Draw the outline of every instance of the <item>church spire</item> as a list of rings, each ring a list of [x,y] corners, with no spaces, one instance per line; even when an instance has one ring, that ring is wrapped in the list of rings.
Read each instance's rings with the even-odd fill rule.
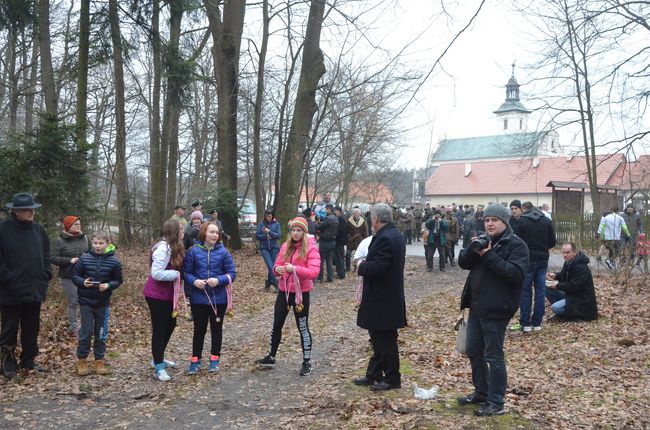
[[[512,66],[512,74],[506,86],[506,102],[516,102],[520,100],[519,94],[519,90],[520,86],[516,80],[514,71],[515,67],[515,63],[513,61]]]

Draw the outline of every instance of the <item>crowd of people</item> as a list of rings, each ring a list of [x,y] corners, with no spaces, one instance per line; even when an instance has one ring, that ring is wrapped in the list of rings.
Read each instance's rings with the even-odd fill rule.
[[[483,417],[503,414],[507,373],[503,347],[508,324],[518,311],[520,320],[509,329],[526,333],[542,330],[546,300],[550,301],[553,318],[591,320],[598,318],[596,298],[588,257],[572,243],[562,244],[563,267],[559,273],[548,271],[549,251],[557,245],[550,209],[514,199],[509,205],[448,206],[414,205],[403,210],[379,203],[364,214],[358,206],[346,212],[326,193],[322,202],[304,210],[288,223],[286,238],[272,210],[266,210],[255,235],[266,270],[264,290],[276,292],[268,354],[254,362],[262,368],[274,367],[286,318],[293,311],[303,353],[299,374],[307,377],[312,371],[311,355],[313,339],[309,326],[310,294],[316,282],[332,282],[335,276],[341,280],[352,273],[357,281],[357,326],[368,330],[373,351],[364,376],[354,379],[354,384],[380,391],[400,388],[398,330],[407,325],[404,289],[404,268],[407,243],[424,242],[426,267],[431,273],[436,252],[439,271],[445,271],[448,264],[469,271],[461,296],[461,309],[470,309],[467,324],[467,354],[471,364],[474,392],[457,400],[461,405],[482,404],[474,413]],[[10,379],[21,368],[43,371],[36,363],[41,308],[52,274],[51,263],[59,267],[58,275],[67,300],[68,330],[77,340],[77,374],[106,374],[105,358],[111,293],[123,283],[121,264],[107,232],[97,231],[89,237],[83,233],[81,220],[72,214],[61,219],[62,230],[51,253],[45,229],[33,220],[38,205],[29,193],[18,193],[7,206],[12,212],[0,225],[0,372]],[[186,374],[197,375],[206,361],[208,372],[217,372],[220,366],[224,319],[232,304],[231,286],[238,276],[234,261],[223,242],[225,236],[216,210],[204,216],[198,200],[187,219],[183,205],[175,206],[173,215],[162,227],[160,240],[149,251],[150,270],[143,291],[150,314],[152,368],[157,381],[170,381],[167,369],[178,365],[164,356],[176,326],[176,318],[185,303],[187,317],[193,321],[192,353]],[[602,218],[599,230],[610,261],[619,256],[646,259],[650,251],[640,221],[628,207],[623,215],[615,208]],[[203,347],[208,325],[211,333],[210,355],[204,359]],[[20,358],[15,355],[19,329],[21,344]],[[462,249],[457,257],[454,249],[462,239]],[[94,361],[87,361],[92,348]]]

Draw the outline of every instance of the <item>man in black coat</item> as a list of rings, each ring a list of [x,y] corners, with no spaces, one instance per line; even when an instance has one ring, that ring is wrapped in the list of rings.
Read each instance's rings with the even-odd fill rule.
[[[14,354],[19,328],[21,341],[20,367],[31,370],[44,371],[34,361],[39,352],[37,340],[40,326],[40,315],[41,303],[45,299],[49,281],[52,277],[50,262],[50,249],[49,240],[45,230],[41,225],[34,222],[35,209],[42,205],[35,203],[33,196],[27,192],[14,195],[12,202],[6,205],[11,211],[9,217],[0,223],[0,312],[1,316],[0,339],[0,372],[8,378],[16,376],[18,364]]]
[[[339,206],[335,206],[334,211],[335,215],[338,219],[338,223],[335,244],[334,256],[333,261],[336,268],[338,279],[344,279],[346,271],[345,262],[345,246],[348,240],[348,228],[346,219],[343,215],[343,209]]]
[[[569,320],[580,320],[589,321],[597,319],[598,315],[597,304],[592,275],[588,266],[589,258],[581,252],[577,251],[575,243],[565,243],[562,247],[562,254],[565,261],[561,271],[556,273],[548,273],[548,279],[555,282],[549,282],[546,296],[551,304],[551,309],[558,318]]]
[[[520,304],[520,322],[512,326],[510,330],[517,331],[530,332],[534,330],[541,330],[543,317],[545,310],[546,284],[545,280],[548,267],[549,252],[556,244],[556,238],[552,222],[539,210],[533,206],[531,202],[527,201],[522,204],[524,211],[515,227],[510,223],[514,231],[528,246],[530,258],[528,269],[524,280]]]
[[[510,211],[500,204],[491,204],[485,210],[484,217],[486,232],[488,236],[485,246],[474,246],[460,251],[459,267],[470,271],[465,283],[461,299],[461,309],[470,308],[467,324],[467,346],[466,351],[471,363],[474,393],[457,399],[461,405],[474,404],[484,404],[474,412],[479,416],[491,416],[505,413],[504,405],[507,380],[507,373],[503,347],[507,324],[515,313],[519,304],[523,280],[528,268],[528,249],[525,243],[513,233],[509,225]]]
[[[326,204],[325,209],[327,216],[323,219],[322,219],[318,227],[319,245],[319,250],[321,258],[321,269],[318,277],[318,281],[323,281],[323,266],[324,264],[327,272],[327,282],[333,282],[333,262],[336,245],[336,237],[338,229],[338,225],[339,221],[337,216],[333,213],[334,207],[330,204]]]
[[[406,325],[404,285],[405,243],[402,235],[392,222],[392,210],[387,204],[376,204],[371,211],[371,222],[375,235],[369,247],[367,258],[358,264],[358,275],[363,277],[363,291],[357,319],[357,326],[368,330],[373,348],[373,354],[370,360],[364,377],[356,378],[353,382],[357,385],[371,386],[372,389],[377,391],[401,388],[401,376],[399,371],[398,330]]]

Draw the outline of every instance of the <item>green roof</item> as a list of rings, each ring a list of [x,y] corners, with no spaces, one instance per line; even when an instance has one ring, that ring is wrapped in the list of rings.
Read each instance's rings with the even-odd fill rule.
[[[529,132],[527,133],[517,133],[454,139],[445,139],[440,142],[437,150],[432,157],[432,162],[509,158],[522,158],[532,156],[537,153],[538,148],[545,133],[535,132]]]
[[[530,113],[533,111],[526,109],[524,105],[519,101],[511,100],[506,100],[496,111],[492,112],[496,114],[502,113],[515,112]]]

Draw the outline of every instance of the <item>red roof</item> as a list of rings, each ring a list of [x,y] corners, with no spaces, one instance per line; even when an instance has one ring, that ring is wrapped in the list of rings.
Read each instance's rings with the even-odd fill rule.
[[[650,189],[650,155],[642,155],[634,162],[630,162],[622,166],[617,173],[620,179],[620,185],[621,189],[630,190],[646,190]]]
[[[492,161],[465,163],[441,164],[426,182],[425,195],[519,194],[534,193],[551,193],[551,188],[545,186],[551,181],[580,182],[588,183],[586,172],[585,157],[578,156],[570,158],[558,157],[539,158],[539,164],[533,168],[533,159]],[[622,170],[620,166],[625,164],[625,157],[621,154],[597,156],[597,172],[599,185],[621,185]],[[466,167],[471,168],[471,172],[466,176]]]

